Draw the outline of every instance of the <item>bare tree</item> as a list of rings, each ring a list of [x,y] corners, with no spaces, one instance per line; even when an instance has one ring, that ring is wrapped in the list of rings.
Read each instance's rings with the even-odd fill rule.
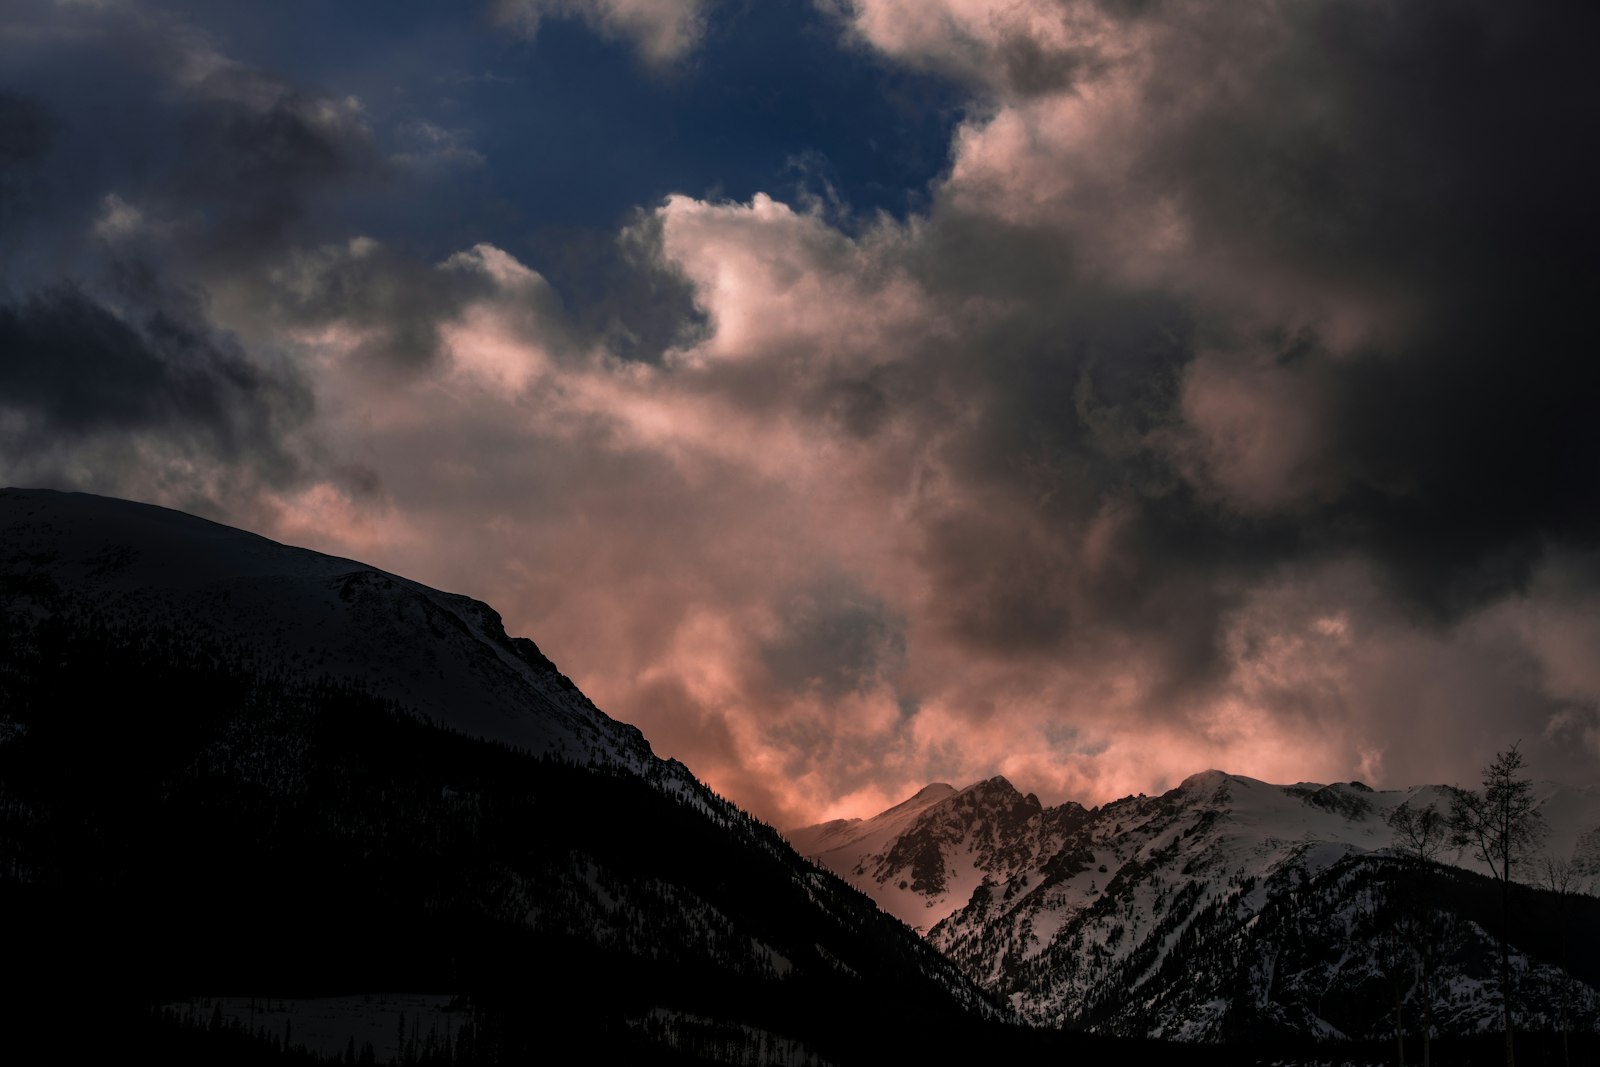
[[[1392,811],[1386,821],[1395,835],[1396,843],[1411,871],[1407,883],[1404,917],[1404,933],[1416,957],[1421,987],[1423,1067],[1431,1066],[1431,1034],[1433,1027],[1433,1000],[1432,981],[1437,917],[1422,894],[1421,880],[1427,867],[1434,862],[1446,843],[1450,828],[1445,817],[1433,804],[1418,808],[1407,801]],[[1397,1002],[1397,1026],[1401,1063],[1404,1059],[1402,1021],[1399,1017],[1400,1006]]]
[[[1514,876],[1532,855],[1544,833],[1543,821],[1536,808],[1531,781],[1521,775],[1523,761],[1518,742],[1497,756],[1484,770],[1482,790],[1450,788],[1450,842],[1459,849],[1467,850],[1489,869],[1500,888],[1502,909],[1499,935],[1501,992],[1507,1066],[1514,1067],[1512,977],[1509,959],[1511,892]]]

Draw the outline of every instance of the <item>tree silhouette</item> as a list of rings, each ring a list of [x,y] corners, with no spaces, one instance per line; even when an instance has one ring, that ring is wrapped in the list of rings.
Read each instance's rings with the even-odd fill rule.
[[[1509,938],[1512,882],[1523,861],[1529,859],[1544,834],[1544,823],[1536,808],[1531,781],[1521,775],[1523,761],[1518,742],[1497,756],[1484,770],[1481,791],[1451,787],[1450,819],[1451,843],[1459,849],[1468,850],[1488,868],[1499,886],[1501,897],[1501,921],[1499,933],[1500,972],[1507,1067],[1515,1067]]]

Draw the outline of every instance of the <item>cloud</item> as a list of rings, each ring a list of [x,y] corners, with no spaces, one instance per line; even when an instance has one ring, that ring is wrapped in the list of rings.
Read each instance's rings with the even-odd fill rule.
[[[1110,53],[1125,46],[1126,29],[1096,3],[1048,0],[999,3],[989,0],[818,0],[818,5],[842,20],[858,41],[911,66],[934,70],[966,81],[989,92],[1022,97],[1071,89],[1083,71],[1107,62]]]
[[[826,348],[826,358],[859,364],[873,361],[876,353],[893,359],[901,333],[938,320],[903,273],[893,270],[892,252],[880,246],[900,239],[893,226],[873,230],[864,244],[853,241],[824,222],[817,214],[801,213],[760,193],[747,205],[714,204],[682,196],[669,197],[659,212],[664,257],[687,277],[713,326],[710,334],[679,354],[679,359],[785,361],[796,357],[815,363],[818,347]]]
[[[462,129],[447,129],[423,120],[414,120],[404,124],[400,132],[408,150],[389,157],[393,163],[425,171],[438,171],[458,168],[475,169],[484,167],[488,161],[486,155],[469,146],[473,136],[470,131]]]
[[[314,394],[308,377],[276,343],[263,344],[231,302],[265,305],[256,282],[299,237],[319,200],[355,177],[374,173],[370,139],[357,102],[300,89],[283,78],[226,57],[208,35],[173,17],[126,5],[22,7],[7,30],[11,68],[39,94],[0,96],[0,125],[7,147],[0,161],[0,212],[17,214],[18,225],[0,245],[1,440],[6,481],[110,492],[163,501],[218,516],[252,513],[251,496],[279,492],[299,483],[315,461]],[[59,82],[41,71],[96,69],[96,79]]]
[[[494,286],[475,251],[459,253],[449,264],[424,264],[369,237],[355,236],[344,242],[296,248],[271,265],[262,278],[252,278],[244,297],[252,306],[248,311],[263,334],[286,330],[302,335],[332,329],[376,370],[406,373],[441,358],[441,327],[472,298],[489,292]]]
[[[334,194],[381,182],[385,169],[359,99],[305,88],[278,74],[228,57],[211,35],[177,16],[132,4],[86,7],[49,5],[23,18],[19,39],[34,42],[26,63],[97,71],[97,78],[58,83],[36,76],[60,127],[52,150],[41,164],[56,187],[40,214],[55,227],[83,226],[83,215],[117,199],[150,219],[160,219],[176,252],[219,268],[253,264],[302,238],[316,208]]]
[[[653,269],[684,281],[704,322],[653,364],[619,359],[600,338],[576,328],[538,273],[493,246],[466,250],[447,262],[491,288],[436,310],[450,356],[382,400],[360,372],[329,397],[361,397],[368,422],[344,449],[373,457],[414,535],[387,563],[495,598],[602,702],[721,787],[780,821],[882,805],[928,780],[1005,772],[1048,796],[1093,799],[1167,786],[1206,764],[1277,778],[1452,778],[1513,732],[1584,731],[1584,710],[1543,693],[1522,631],[1496,620],[1519,595],[1515,567],[1458,554],[1411,561],[1389,506],[1427,507],[1427,485],[1394,481],[1384,502],[1346,444],[1361,425],[1347,406],[1364,374],[1397,381],[1429,348],[1364,348],[1325,335],[1297,297],[1248,299],[1171,268],[1154,277],[1102,250],[1076,254],[1106,223],[1035,203],[1024,228],[1004,198],[962,199],[960,159],[932,215],[842,232],[820,215],[759,197],[743,204],[668,197],[651,216]],[[440,554],[463,512],[496,515],[471,552]],[[1464,532],[1437,528],[1435,545],[1492,537],[1478,518]],[[1551,748],[1551,769],[1582,767]]]
[[[80,288],[61,284],[0,308],[0,395],[0,438],[4,443],[7,481],[22,484],[70,484],[113,491],[155,493],[206,503],[207,491],[230,470],[270,486],[293,478],[297,459],[282,446],[282,436],[308,418],[312,401],[303,381],[286,367],[267,368],[248,359],[230,337],[213,329],[193,294],[167,289],[145,268],[133,263],[116,295],[126,298],[123,312]]]
[[[1275,779],[1462,780],[1520,735],[1539,774],[1592,778],[1600,684],[1585,659],[1600,611],[1593,360],[1585,360],[1596,165],[1569,145],[1598,116],[1581,44],[1596,15],[1575,8],[1559,34],[1534,13],[1483,3],[1117,3],[858,0],[833,7],[855,48],[962,81],[973,97],[923,211],[898,220],[819,203],[669,194],[633,213],[615,236],[531,246],[510,226],[438,247],[368,228],[339,193],[368,180],[406,180],[375,157],[361,106],[230,62],[205,37],[187,37],[163,108],[181,116],[182,146],[142,178],[127,167],[61,209],[63,242],[98,265],[83,284],[33,285],[6,306],[7,335],[88,355],[8,366],[12,442],[48,440],[54,478],[180,503],[177,470],[257,472],[220,510],[240,522],[490,600],[599,701],[721,789],[778,823],[878,810],[926,783],[1007,774],[1050,801],[1159,790],[1208,765]],[[635,42],[652,61],[684,57],[708,7],[533,4],[507,17],[576,17]],[[167,457],[154,480],[110,456],[126,440]],[[112,285],[115,260],[157,263],[153,289]],[[51,134],[14,173],[50,173],[63,134]],[[416,126],[417,143],[465,146]]]
[[[1582,326],[1564,241],[1516,260],[1516,197],[1560,192],[1539,212],[1580,218],[1585,200],[1565,173],[1504,162],[1559,146],[1554,130],[1530,136],[1511,115],[1553,125],[1580,57],[1567,56],[1525,82],[1542,26],[1485,8],[1423,7],[1390,18],[1323,4],[1225,15],[1192,4],[1126,11],[1065,5],[945,5],[941,19],[897,20],[890,4],[852,6],[859,38],[908,63],[985,71],[1018,34],[1072,61],[1070,78],[990,77],[988,105],[957,132],[950,173],[927,216],[846,236],[817,217],[762,198],[741,206],[675,199],[662,206],[663,256],[690,280],[712,334],[677,353],[672,380],[751,454],[745,463],[806,500],[835,552],[904,623],[906,657],[876,707],[914,707],[909,725],[856,708],[881,784],[938,768],[1024,768],[1055,791],[1142,788],[1209,762],[1274,776],[1447,777],[1520,730],[1579,720],[1535,689],[1524,639],[1495,620],[1521,597],[1553,545],[1587,554],[1596,532],[1580,463],[1589,424],[1561,398],[1589,394],[1587,365],[1569,357]],[[748,689],[763,726],[742,734],[748,755],[839,750],[790,740],[798,711]],[[827,480],[782,431],[791,419],[827,463]],[[753,409],[766,423],[749,437],[732,429]],[[864,781],[840,772],[832,788],[850,796]],[[877,504],[872,519],[849,520],[861,500]],[[1580,767],[1551,748],[1551,767]]]
[[[228,96],[206,97],[183,118],[182,138],[187,150],[161,192],[175,213],[183,217],[202,254],[214,259],[242,256],[257,258],[288,238],[291,230],[305,215],[310,199],[339,184],[376,171],[376,159],[357,103],[305,96],[287,89],[267,99],[239,100]]]
[[[56,135],[56,120],[39,101],[18,93],[0,90],[0,227],[13,236],[9,240],[0,236],[0,250],[17,239],[15,235],[25,231],[32,215],[30,208],[41,192],[38,162],[46,156]]]
[[[1198,355],[1184,369],[1180,402],[1183,442],[1170,445],[1175,460],[1189,482],[1213,494],[1227,506],[1248,513],[1290,511],[1338,496],[1341,474],[1321,453],[1327,434],[1322,399],[1326,387],[1319,370],[1281,364],[1271,350],[1251,354],[1206,352]]]
[[[703,34],[712,0],[498,0],[495,11],[502,22],[516,26],[530,37],[536,34],[540,23],[547,18],[580,19],[601,34],[629,40],[646,62],[658,65],[680,60],[692,50]]]
[[[905,654],[903,626],[880,599],[864,594],[848,582],[821,583],[814,589],[798,593],[782,607],[777,632],[762,641],[761,658],[775,686],[794,692],[813,691],[825,701],[835,701],[869,689],[900,666]]]
[[[54,133],[54,124],[46,109],[37,102],[23,95],[9,91],[0,93],[0,172],[10,173],[44,154],[49,148]]]

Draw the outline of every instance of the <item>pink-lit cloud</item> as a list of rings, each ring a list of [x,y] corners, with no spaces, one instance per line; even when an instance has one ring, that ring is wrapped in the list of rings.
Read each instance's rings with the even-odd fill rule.
[[[493,239],[432,256],[354,232],[332,242],[277,238],[258,263],[207,277],[205,306],[183,305],[214,352],[198,371],[145,353],[153,328],[113,308],[130,335],[123,373],[192,384],[192,403],[171,420],[86,392],[67,419],[20,378],[0,417],[11,481],[65,483],[186,506],[488,600],[613,714],[761,816],[783,824],[874,812],[936,779],[961,784],[1000,772],[1051,802],[1160,790],[1209,765],[1273,780],[1469,781],[1491,753],[1521,736],[1539,774],[1585,779],[1600,763],[1597,578],[1587,381],[1562,358],[1565,259],[1525,281],[1517,228],[1493,221],[1536,181],[1493,154],[1518,138],[1517,123],[1459,124],[1442,90],[1481,80],[1514,97],[1527,80],[1494,54],[1425,70],[1412,62],[1449,14],[1335,5],[856,0],[827,5],[855,48],[962,81],[973,98],[926,208],[905,218],[846,218],[766,192],[741,201],[677,193],[641,207],[616,234],[642,284],[684,293],[695,309],[649,359],[581,321],[535,259]],[[529,29],[542,17],[580,17],[667,62],[693,49],[709,5],[617,2],[508,5]],[[199,41],[189,82],[241,108],[283,106],[307,133],[359,147],[366,135],[356,102],[252,94],[263,82]],[[181,263],[220,261],[130,190],[81,221],[105,243],[147,241]],[[43,304],[0,323],[19,335],[57,322]]]

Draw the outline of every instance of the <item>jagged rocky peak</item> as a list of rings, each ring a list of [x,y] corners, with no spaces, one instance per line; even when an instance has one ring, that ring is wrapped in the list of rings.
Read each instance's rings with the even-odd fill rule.
[[[1013,821],[1031,818],[1043,809],[1035,794],[1024,794],[1003,776],[995,776],[971,786],[955,795],[953,810],[989,818]]]
[[[1303,797],[1305,803],[1343,816],[1354,821],[1360,821],[1369,818],[1375,809],[1369,796],[1373,791],[1358,780],[1347,783],[1337,783],[1313,789]]]
[[[891,879],[899,875],[902,888],[926,897],[943,896],[961,876],[962,856],[970,857],[970,867],[979,871],[991,871],[1004,863],[1002,854],[1016,846],[1016,837],[1042,810],[1036,797],[1024,795],[1002,776],[996,776],[965,789],[930,807],[877,861],[872,870],[879,879]]]
[[[958,790],[945,783],[932,783],[911,798],[870,819],[818,824],[789,832],[789,838],[800,852],[840,873],[877,900],[883,908],[923,933],[968,901],[982,882],[1005,883],[1017,872],[1037,864],[1045,851],[1058,848],[1061,840],[1087,817],[1084,808],[1074,803],[1046,809],[1036,794],[1022,792],[1003,776],[994,776]]]
[[[1252,1010],[1283,1031],[1322,1036],[1376,1032],[1384,1005],[1353,1010],[1375,980],[1362,963],[1372,952],[1344,953],[1344,938],[1375,938],[1372,914],[1389,915],[1393,837],[1384,817],[1401,803],[1446,803],[1440,787],[1376,791],[1361,782],[1274,784],[1212,768],[1190,776],[1160,796],[1129,796],[1090,810],[1071,802],[1045,808],[1001,776],[980,781],[920,809],[902,807],[863,823],[880,829],[854,846],[816,856],[925,936],[985,988],[1037,1024],[1085,1027],[1118,1034],[1213,1039],[1254,1024]],[[1540,805],[1552,826],[1549,847],[1579,864],[1600,854],[1600,787],[1540,786]],[[1471,977],[1488,942],[1472,932],[1474,916],[1461,915],[1462,946],[1449,964],[1463,1000],[1450,1008],[1462,1030],[1491,1015],[1492,989]],[[1274,967],[1286,929],[1306,932],[1295,967],[1310,978],[1284,978]],[[1323,1014],[1315,991],[1325,986],[1345,1008]],[[1360,884],[1377,911],[1361,912],[1347,886]],[[1555,990],[1566,980],[1546,967],[1538,981]],[[1471,856],[1444,858],[1472,868]]]
[[[1010,850],[972,849],[991,807],[973,802],[963,836],[944,830],[960,846],[944,851],[946,866],[969,853],[982,878],[926,936],[984,986],[1036,1023],[1086,1027],[1119,1034],[1213,1039],[1255,1024],[1248,1013],[1258,1011],[1287,1033],[1367,1035],[1382,1027],[1382,1004],[1353,1007],[1375,981],[1362,964],[1376,949],[1344,953],[1342,937],[1378,937],[1375,915],[1389,915],[1394,839],[1384,817],[1401,803],[1444,803],[1439,787],[1376,791],[1360,782],[1275,784],[1214,769],[1194,774],[1158,797],[1130,796],[1087,811],[1071,803],[1044,809],[1041,817],[1010,837]],[[1551,787],[1538,793],[1541,808],[1553,826],[1548,845],[1559,855],[1581,856],[1587,830],[1600,824],[1600,787]],[[1452,1009],[1464,1031],[1488,1016],[1494,991],[1471,977],[1487,942],[1471,933],[1476,916],[1461,915],[1464,942],[1450,964],[1463,997]],[[1284,928],[1306,931],[1305,956],[1293,965],[1316,980],[1286,979],[1274,967]],[[999,783],[985,781],[939,810],[957,814],[956,803],[971,795],[996,801],[1009,795]],[[1315,988],[1339,989],[1340,1014],[1321,1015]],[[1352,905],[1348,885],[1368,886],[1370,914]],[[1537,980],[1553,990],[1569,980],[1546,967]],[[1473,869],[1470,854],[1443,858]],[[862,885],[878,898],[893,887]],[[1295,896],[1305,886],[1316,886],[1316,894]]]

